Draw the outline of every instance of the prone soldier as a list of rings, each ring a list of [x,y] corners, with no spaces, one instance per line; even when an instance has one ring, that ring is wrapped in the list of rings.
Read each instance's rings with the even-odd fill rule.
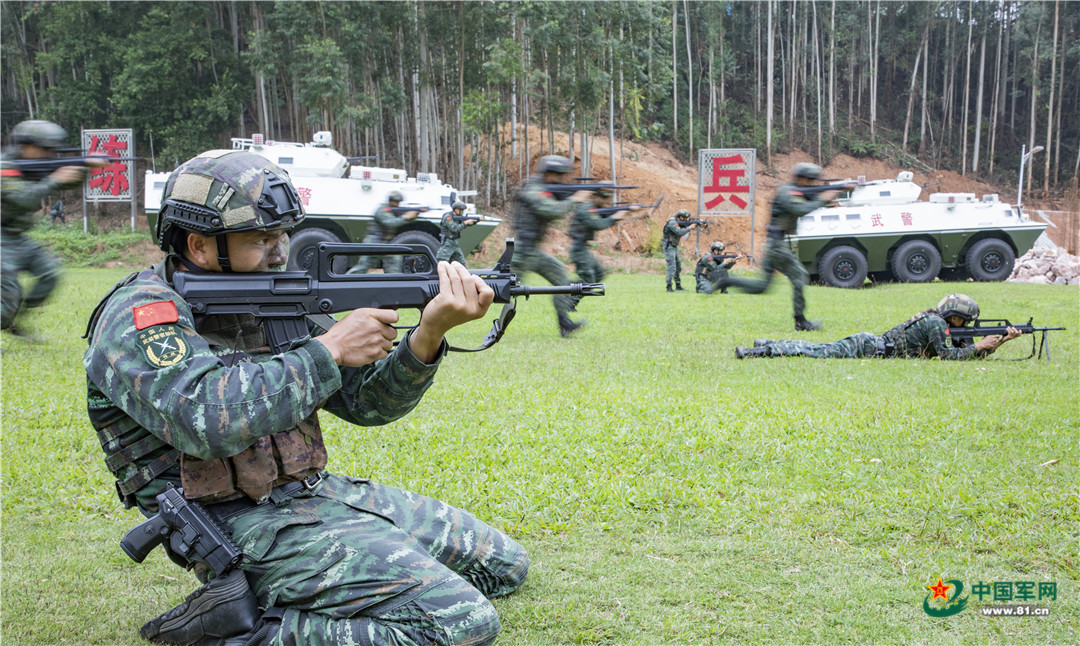
[[[317,416],[320,409],[361,427],[385,424],[409,413],[425,394],[447,349],[446,331],[484,316],[495,295],[491,287],[457,263],[437,263],[440,291],[425,307],[419,324],[394,348],[396,310],[359,308],[340,320],[308,318],[308,334],[276,353],[267,348],[267,331],[251,315],[197,314],[173,286],[185,272],[222,275],[270,271],[286,265],[285,235],[305,218],[300,198],[282,169],[248,151],[210,151],[185,163],[170,175],[164,191],[156,241],[167,254],[161,265],[128,276],[109,293],[90,316],[86,357],[88,411],[122,501],[150,517],[163,510],[171,519],[151,527],[201,523],[201,508],[244,555],[237,569],[230,569],[232,549],[217,560],[219,574],[172,610],[144,625],[141,635],[158,643],[296,646],[300,644],[489,644],[501,629],[490,598],[514,592],[526,578],[529,558],[516,541],[465,511],[432,498],[326,471],[327,453]],[[168,509],[158,509],[170,486],[197,505],[188,509],[173,496]],[[136,557],[153,545],[136,539],[125,548]],[[197,531],[167,545],[205,540]],[[211,544],[186,553],[214,554]],[[209,562],[195,572],[206,582]]]
[[[984,358],[995,351],[1000,345],[1021,335],[1020,330],[1009,326],[1006,335],[988,336],[975,343],[950,338],[949,327],[963,327],[979,317],[979,305],[965,294],[950,294],[941,300],[936,308],[925,311],[881,334],[859,333],[831,343],[816,344],[800,340],[781,340],[757,339],[753,348],[736,347],[736,357],[740,359],[751,357],[806,356],[816,358],[859,358],[866,357],[931,358],[936,357],[946,360],[963,360]]]
[[[737,254],[724,255],[725,244],[717,240],[710,246],[710,254],[705,255],[700,258],[695,268],[696,290],[699,293],[713,294],[717,285],[729,277],[728,270],[737,263]],[[721,288],[719,293],[728,294],[726,288]]]

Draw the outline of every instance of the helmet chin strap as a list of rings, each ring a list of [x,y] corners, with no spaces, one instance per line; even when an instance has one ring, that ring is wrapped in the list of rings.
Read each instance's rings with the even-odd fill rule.
[[[217,244],[217,257],[218,263],[224,273],[225,272],[232,273],[231,262],[230,262],[225,233],[222,233],[215,236]]]

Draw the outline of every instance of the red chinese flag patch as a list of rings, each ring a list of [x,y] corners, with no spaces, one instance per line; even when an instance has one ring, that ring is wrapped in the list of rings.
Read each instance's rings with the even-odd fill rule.
[[[142,330],[157,325],[171,323],[176,323],[179,319],[178,311],[174,302],[170,300],[164,300],[133,308],[134,323],[137,330]]]
[[[0,170],[0,176],[7,177],[12,177],[21,176],[21,172],[15,168],[5,168]]]

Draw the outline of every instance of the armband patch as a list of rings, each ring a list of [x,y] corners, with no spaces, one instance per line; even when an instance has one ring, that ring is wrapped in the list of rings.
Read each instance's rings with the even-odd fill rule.
[[[135,326],[137,330],[142,330],[157,325],[178,322],[179,318],[177,307],[170,299],[132,308]]]
[[[191,347],[184,339],[182,329],[174,324],[156,325],[151,329],[143,330],[136,335],[136,342],[142,350],[144,355],[149,363],[158,368],[165,368],[176,364],[187,358],[191,353]]]
[[[21,172],[16,168],[4,168],[0,170],[0,176],[7,177],[14,177],[21,176]]]

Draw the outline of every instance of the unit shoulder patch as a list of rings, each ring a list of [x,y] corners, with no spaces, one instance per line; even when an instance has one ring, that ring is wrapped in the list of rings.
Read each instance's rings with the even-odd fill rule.
[[[136,336],[136,342],[141,349],[148,362],[158,368],[166,368],[181,362],[191,354],[191,347],[184,339],[183,330],[176,324],[163,324],[139,332]]]

